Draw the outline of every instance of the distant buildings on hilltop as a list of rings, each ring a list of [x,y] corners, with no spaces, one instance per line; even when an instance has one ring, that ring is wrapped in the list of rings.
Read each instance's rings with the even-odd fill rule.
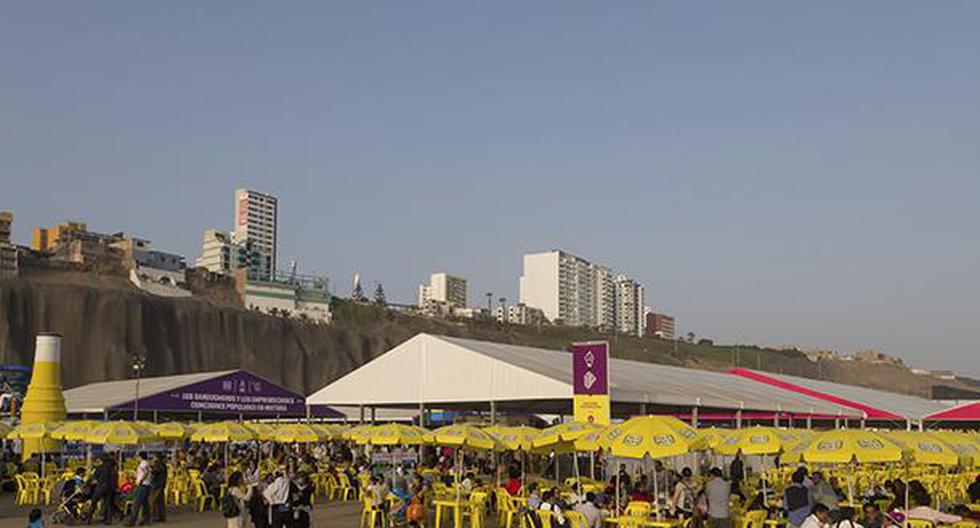
[[[647,334],[666,339],[674,340],[676,336],[675,320],[672,316],[660,313],[650,312],[646,314],[647,326]]]
[[[646,327],[644,289],[642,285],[624,274],[615,275],[608,267],[590,262],[582,258],[560,250],[554,250],[545,252],[525,255],[523,259],[523,272],[519,280],[519,298],[521,304],[541,310],[546,318],[556,324],[596,328],[640,336],[644,335]]]

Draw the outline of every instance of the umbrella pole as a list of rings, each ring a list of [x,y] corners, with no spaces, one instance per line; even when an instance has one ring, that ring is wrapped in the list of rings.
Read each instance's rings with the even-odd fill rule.
[[[854,500],[853,477],[853,471],[854,465],[849,463],[848,468],[848,489],[849,503],[849,507],[854,508]]]
[[[762,482],[763,504],[763,509],[767,508],[768,502],[768,493],[767,495],[768,487],[768,476],[766,470],[766,461],[767,459],[765,455],[762,455],[761,463],[762,467]]]
[[[654,498],[653,503],[655,511],[656,518],[659,522],[661,519],[661,510],[659,504],[659,497],[658,474],[656,466],[655,464],[653,468],[654,488]]]
[[[620,478],[620,471],[616,469],[616,506],[615,510],[618,516],[620,512],[620,489],[621,485]]]
[[[45,453],[42,449],[41,453],[40,462],[41,460],[40,477],[42,481],[43,481],[45,477]]]
[[[456,486],[456,500],[457,504],[461,501],[461,491],[460,489],[462,466],[461,447],[456,449],[456,459],[457,463],[456,480],[455,482]]]
[[[575,473],[575,477],[577,484],[577,490],[580,497],[582,494],[582,487],[580,471],[578,465],[579,459],[578,452],[573,453],[573,457]]]
[[[526,480],[525,471],[525,466],[526,462],[527,452],[522,451],[521,456],[521,490],[522,494],[526,493],[525,478]]]
[[[594,481],[596,477],[595,476],[595,455],[594,451],[590,451],[589,455],[590,459],[590,479]]]

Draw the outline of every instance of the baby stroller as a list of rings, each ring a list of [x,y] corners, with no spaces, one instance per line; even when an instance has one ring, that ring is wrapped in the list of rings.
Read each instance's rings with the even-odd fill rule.
[[[53,524],[76,525],[85,523],[86,521],[83,511],[89,500],[88,485],[83,483],[77,483],[74,481],[70,480],[62,483],[62,488],[59,494],[59,504],[55,512],[50,515],[50,522]]]

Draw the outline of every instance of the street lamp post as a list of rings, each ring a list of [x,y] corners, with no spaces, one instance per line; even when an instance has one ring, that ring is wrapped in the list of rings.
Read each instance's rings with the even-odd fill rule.
[[[131,356],[131,364],[136,376],[134,407],[133,421],[138,420],[139,404],[139,392],[141,375],[142,371],[146,366],[146,357],[137,353],[133,353]]]

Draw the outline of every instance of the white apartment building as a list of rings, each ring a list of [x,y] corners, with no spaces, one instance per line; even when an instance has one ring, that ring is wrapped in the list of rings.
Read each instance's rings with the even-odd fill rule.
[[[238,189],[235,193],[235,221],[234,234],[237,241],[247,241],[251,246],[251,252],[249,256],[248,265],[251,275],[260,280],[270,280],[275,277],[277,252],[277,235],[278,201],[276,197],[249,189]]]
[[[419,285],[418,306],[424,309],[426,305],[433,302],[445,304],[452,308],[466,308],[468,299],[467,283],[465,279],[453,276],[442,272],[430,274],[429,285]]]
[[[581,326],[605,328],[636,334],[641,326],[646,326],[643,314],[643,286],[622,275],[616,277],[608,267],[590,262],[580,257],[558,250],[525,255],[523,259],[523,273],[519,282],[519,302],[529,307],[540,309],[548,320],[572,326]],[[631,281],[633,288],[619,282],[621,277]],[[627,308],[633,311],[632,315],[621,314],[622,310]]]
[[[238,269],[248,267],[250,261],[249,256],[249,241],[238,241],[236,233],[228,233],[213,229],[204,230],[201,256],[196,259],[195,266],[205,268],[212,272],[227,275]]]
[[[644,290],[643,285],[621,273],[615,280],[616,301],[615,308],[615,327],[618,332],[638,336],[644,336],[646,325],[646,310],[644,304]]]
[[[498,306],[494,312],[494,317],[498,322],[519,325],[531,326],[545,323],[546,319],[542,311],[537,308],[530,307],[524,304],[518,304],[509,306]]]

